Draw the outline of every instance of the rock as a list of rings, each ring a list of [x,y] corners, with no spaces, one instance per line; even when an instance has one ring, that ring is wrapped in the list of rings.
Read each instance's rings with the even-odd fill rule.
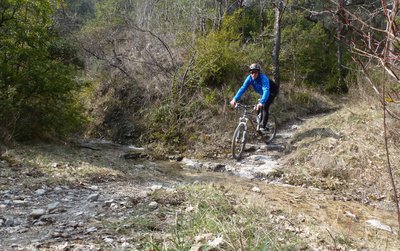
[[[358,222],[358,217],[354,214],[348,211],[345,211],[345,216],[350,217],[353,221]]]
[[[151,189],[149,190],[154,191],[162,189],[162,185],[154,185],[149,188]]]
[[[13,200],[13,204],[17,206],[23,206],[27,204],[28,202],[24,200]]]
[[[99,193],[96,193],[89,195],[87,199],[88,201],[93,202],[98,200],[99,198]]]
[[[58,202],[53,202],[55,203],[48,204],[47,207],[48,212],[51,213],[61,212],[65,211],[65,209],[61,207],[60,208],[60,203]]]
[[[139,152],[134,152],[136,153],[128,153],[123,155],[123,158],[126,159],[136,159],[145,157],[147,156],[143,153]]]
[[[54,162],[56,163],[52,163],[51,166],[52,167],[54,168],[61,167],[61,164]]]
[[[104,202],[106,207],[110,207],[112,203],[113,204],[115,201],[113,199],[109,199],[111,200],[108,200]]]
[[[15,221],[14,221],[13,217],[9,217],[5,220],[4,225],[7,227],[11,227],[15,225]]]
[[[222,237],[223,236],[217,236],[214,240],[210,241],[208,241],[208,245],[212,248],[218,249],[223,243],[224,241]]]
[[[30,213],[30,217],[32,217],[34,219],[38,219],[47,212],[45,211],[47,210],[41,209],[35,209]]]
[[[93,185],[88,188],[94,191],[98,191],[99,189],[99,187],[95,185]]]
[[[85,234],[89,234],[97,231],[97,228],[95,227],[90,227],[86,229]]]
[[[366,223],[368,225],[375,228],[383,230],[389,232],[393,233],[393,231],[391,227],[385,224],[384,224],[377,220],[373,219],[371,220],[367,220]]]
[[[261,189],[258,187],[255,186],[250,190],[257,193],[261,193]]]
[[[226,170],[225,165],[223,164],[218,164],[212,165],[212,164],[208,166],[207,169],[207,170],[215,172],[225,172]]]
[[[148,206],[151,207],[149,208],[154,210],[158,208],[158,203],[154,201],[150,202]]]
[[[47,191],[44,189],[39,189],[35,191],[35,194],[39,196],[40,196],[44,195]]]
[[[57,192],[61,192],[63,189],[60,187],[58,186],[54,188],[54,191]]]
[[[103,240],[107,243],[113,243],[114,241],[114,239],[110,237],[105,237]]]
[[[182,161],[188,168],[196,169],[200,169],[201,168],[203,164],[197,161],[191,160],[192,159],[183,158]]]

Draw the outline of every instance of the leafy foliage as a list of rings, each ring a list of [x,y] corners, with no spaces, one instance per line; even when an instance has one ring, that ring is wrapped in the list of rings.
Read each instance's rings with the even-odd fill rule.
[[[74,77],[78,68],[82,66],[82,62],[76,56],[77,51],[68,43],[59,39],[52,29],[52,22],[50,17],[53,12],[50,1],[15,1],[7,0],[0,3],[1,21],[0,46],[1,50],[0,65],[0,120],[6,122],[1,124],[7,132],[20,139],[28,139],[48,135],[61,135],[78,128],[83,122],[82,109],[76,99],[76,93],[81,87]]]
[[[197,56],[193,74],[199,78],[199,83],[212,87],[219,87],[228,79],[234,79],[240,72],[240,66],[244,54],[243,53],[240,47],[240,43],[242,38],[240,32],[241,22],[239,21],[240,11],[236,11],[232,16],[226,16],[222,24],[221,30],[212,31],[204,37],[199,37],[196,48]]]
[[[330,38],[328,33],[320,23],[314,23],[309,21],[304,18],[302,13],[292,13],[289,21],[291,24],[286,27],[283,32],[283,40],[286,41],[285,48],[282,55],[283,67],[285,70],[285,74],[284,78],[288,79],[292,78],[296,81],[305,83],[306,85],[315,86],[323,86],[330,81],[337,82],[337,63],[335,45],[334,41]]]

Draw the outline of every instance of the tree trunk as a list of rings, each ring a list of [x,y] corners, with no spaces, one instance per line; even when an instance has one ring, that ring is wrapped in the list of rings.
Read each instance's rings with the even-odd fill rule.
[[[341,87],[343,84],[344,69],[343,68],[343,60],[342,35],[342,28],[341,24],[344,23],[344,17],[345,13],[343,9],[344,7],[344,0],[339,0],[336,14],[337,16],[336,28],[337,40],[336,39],[337,45],[337,57],[338,77],[338,87]]]
[[[274,42],[273,57],[273,61],[274,69],[273,74],[275,82],[279,87],[280,85],[280,63],[279,59],[281,44],[281,18],[284,6],[284,4],[283,0],[277,0],[275,6],[275,13],[274,34]]]

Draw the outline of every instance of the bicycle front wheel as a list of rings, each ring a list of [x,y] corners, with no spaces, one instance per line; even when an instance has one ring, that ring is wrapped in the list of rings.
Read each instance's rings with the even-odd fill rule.
[[[232,152],[233,158],[237,159],[238,160],[241,158],[245,147],[246,141],[246,128],[245,124],[241,123],[240,123],[235,130],[233,135],[232,142]]]
[[[275,138],[277,129],[277,121],[276,117],[272,114],[270,114],[269,117],[267,125],[268,131],[264,138],[265,143],[269,143]]]

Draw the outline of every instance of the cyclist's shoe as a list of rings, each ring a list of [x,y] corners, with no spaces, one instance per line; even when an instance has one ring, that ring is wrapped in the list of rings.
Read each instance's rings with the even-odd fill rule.
[[[261,127],[259,130],[260,132],[265,134],[269,133],[269,128],[266,127],[266,128]]]

